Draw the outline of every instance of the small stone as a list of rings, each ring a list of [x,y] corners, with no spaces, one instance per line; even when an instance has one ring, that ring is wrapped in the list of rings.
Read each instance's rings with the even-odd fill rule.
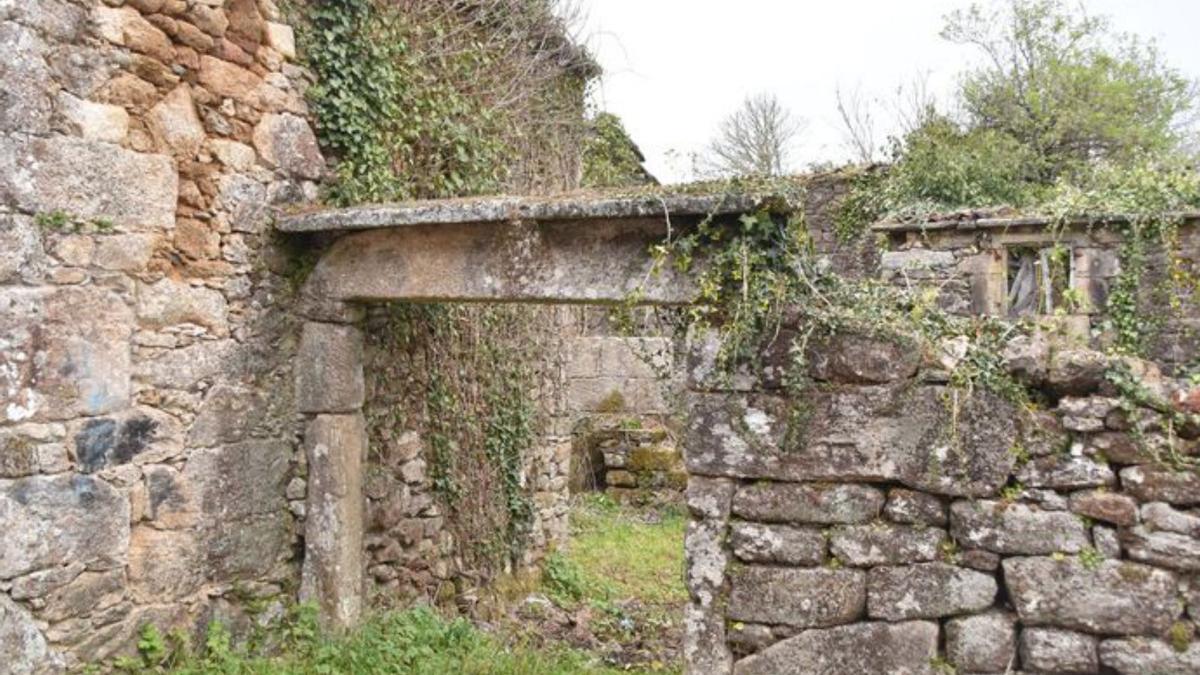
[[[737,522],[731,526],[731,544],[734,555],[744,562],[768,563],[803,566],[813,566],[822,564],[825,559],[826,540],[824,536],[819,530],[793,527],[784,525],[771,525],[743,522]]]
[[[1039,557],[1007,558],[1003,563],[1004,577],[1009,596],[1024,624],[1049,625],[1092,633],[1112,635],[1161,634],[1168,630],[1181,611],[1177,601],[1177,577],[1169,572],[1133,562],[1108,560],[1087,567],[1073,558],[1061,560]]]
[[[860,570],[814,568],[802,569],[747,566],[736,568],[731,572],[731,587],[727,617],[732,620],[758,623],[783,624],[800,628],[830,626],[854,621],[861,615],[866,595],[866,574]]]
[[[301,117],[287,113],[265,115],[254,130],[253,141],[259,154],[267,165],[279,168],[289,174],[315,180],[320,178],[324,173],[325,165],[314,134],[307,121]]]
[[[1099,391],[1106,381],[1106,375],[1108,368],[1108,360],[1103,353],[1085,349],[1063,349],[1051,351],[1047,382],[1057,393],[1076,396],[1086,396]]]
[[[1131,638],[1118,640],[1107,640],[1101,643],[1099,650],[1101,663],[1106,667],[1121,675],[1193,675],[1200,672],[1200,642],[1193,642],[1180,651],[1160,640],[1145,638]]]
[[[116,143],[123,142],[129,130],[129,115],[123,107],[82,100],[64,91],[59,93],[59,108],[64,116],[78,131],[81,136],[86,139]]]
[[[213,138],[208,140],[208,147],[210,151],[221,163],[237,171],[248,171],[254,168],[257,159],[254,149],[246,144],[226,139]]]
[[[278,52],[284,57],[288,59],[296,59],[296,54],[295,39],[293,30],[289,25],[270,22],[266,23],[266,34],[267,44]]]
[[[1112,559],[1117,559],[1121,558],[1122,552],[1122,548],[1118,534],[1116,529],[1111,527],[1095,526],[1092,533],[1095,548],[1099,554],[1105,558]]]
[[[689,522],[685,535],[684,545],[686,574],[685,581],[692,599],[702,607],[710,609],[725,585],[729,556],[726,539],[726,523],[718,521],[705,520]]]
[[[1028,627],[1022,631],[1020,650],[1023,667],[1030,671],[1052,673],[1094,673],[1099,671],[1098,648],[1098,638],[1085,634],[1061,629]]]
[[[1170,504],[1183,506],[1200,505],[1200,474],[1193,471],[1181,470],[1177,471],[1164,467],[1150,465],[1127,467],[1120,472],[1121,483],[1124,490],[1141,502],[1165,502]]]
[[[147,121],[152,133],[160,144],[171,151],[177,156],[188,159],[196,155],[206,138],[205,130],[197,114],[190,87],[182,83],[149,111]]]
[[[1136,524],[1138,517],[1138,504],[1131,498],[1122,494],[1097,490],[1081,492],[1073,493],[1069,499],[1069,507],[1072,512],[1097,520],[1114,524],[1123,527],[1128,527]]]
[[[158,239],[154,234],[117,234],[98,237],[95,253],[91,263],[102,269],[112,271],[139,271],[145,269],[153,256]]]
[[[692,475],[688,479],[685,497],[689,510],[695,517],[702,518],[723,519],[729,516],[735,485],[731,479],[711,478]]]
[[[1000,556],[994,553],[980,549],[969,549],[957,555],[957,563],[962,566],[979,571],[988,572],[993,572],[999,569],[1000,561]]]
[[[732,510],[735,515],[749,520],[784,523],[845,524],[865,522],[876,519],[884,502],[884,493],[874,488],[861,485],[825,485],[778,483],[758,483],[739,488],[734,497]]]
[[[998,588],[995,578],[991,575],[938,562],[912,565],[874,568],[868,571],[868,615],[873,618],[895,621],[917,618],[935,618],[977,612],[989,607],[994,603]]]
[[[923,527],[915,527],[882,523],[838,527],[834,530],[830,542],[832,554],[846,564],[858,567],[932,561],[938,557],[942,542],[946,540],[945,530]]]
[[[894,522],[908,524],[922,524],[943,527],[948,523],[947,509],[944,503],[937,497],[923,493],[905,489],[897,488],[889,491],[887,503],[884,510],[884,515]]]
[[[1019,482],[1030,488],[1075,489],[1113,485],[1117,481],[1114,472],[1106,465],[1084,456],[1051,456],[1036,458],[1028,462],[1017,470],[1016,477]]]
[[[200,286],[195,286],[169,278],[165,278],[153,284],[140,283],[138,287],[137,315],[144,325],[151,327],[163,327],[189,323],[201,326],[222,337],[228,335],[227,305],[224,296],[218,291]]]
[[[781,641],[757,654],[738,661],[733,670],[734,675],[853,675],[876,673],[927,675],[933,672],[931,666],[937,656],[939,629],[935,622],[915,621],[900,623],[867,622],[833,628],[803,631],[794,637]],[[719,673],[727,670],[693,670],[698,673]]]
[[[1171,532],[1153,532],[1142,526],[1122,529],[1120,536],[1121,543],[1131,559],[1149,563],[1156,566],[1187,572],[1200,572],[1200,540],[1188,535]]]
[[[1200,515],[1177,510],[1164,503],[1154,502],[1141,506],[1141,516],[1146,526],[1153,530],[1173,532],[1200,538]]]
[[[946,623],[946,647],[947,659],[961,672],[1005,672],[1014,666],[1016,652],[1016,639],[1015,616],[997,611],[978,615],[953,618]]]
[[[727,632],[729,643],[739,657],[759,652],[778,641],[774,635],[770,626],[759,624],[747,624],[739,622],[731,626]]]
[[[1024,504],[989,501],[959,501],[951,505],[951,536],[961,544],[984,549],[1003,554],[1031,555],[1058,553],[1077,553],[1089,545],[1087,531],[1079,517],[1071,513],[1040,510]]]

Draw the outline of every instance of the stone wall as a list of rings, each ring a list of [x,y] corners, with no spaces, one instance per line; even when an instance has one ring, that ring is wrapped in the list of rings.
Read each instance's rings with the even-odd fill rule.
[[[986,219],[964,216],[930,223],[876,226],[876,231],[890,237],[890,250],[880,253],[880,276],[896,285],[934,289],[941,307],[955,313],[1006,316],[1010,314],[1010,259],[1016,251],[1045,251],[1057,246],[1068,252],[1069,260],[1064,269],[1063,287],[1072,291],[1078,300],[1039,312],[1042,317],[1063,325],[1067,331],[1101,347],[1113,339],[1108,312],[1108,298],[1121,271],[1121,249],[1123,241],[1116,225],[1080,223],[1058,230],[1041,219]],[[1162,249],[1148,251],[1145,274],[1141,280],[1139,310],[1149,319],[1164,322],[1149,343],[1147,353],[1173,373],[1196,366],[1200,347],[1200,316],[1195,315],[1195,290],[1163,285],[1173,266]],[[1187,218],[1178,230],[1178,270],[1196,277],[1200,270],[1200,219]]]
[[[303,72],[288,61],[294,56],[292,37],[271,0],[186,1],[180,0],[41,0],[0,3],[0,192],[0,532],[0,647],[6,672],[23,672],[108,658],[131,644],[143,624],[197,630],[215,616],[237,627],[251,620],[240,605],[289,596],[297,578],[298,518],[303,516],[304,462],[297,449],[290,360],[298,331],[283,306],[291,291],[269,227],[273,208],[312,199],[325,167],[306,117]]]
[[[689,605],[685,652],[691,672],[843,674],[881,672],[1185,673],[1200,670],[1200,645],[1192,642],[1200,612],[1200,473],[1176,469],[1165,459],[1172,453],[1195,457],[1200,429],[1163,429],[1147,411],[1124,408],[1104,376],[1111,362],[1098,352],[1024,339],[1009,345],[1007,364],[1049,406],[1043,412],[1022,410],[985,391],[957,392],[907,343],[844,334],[826,344],[810,370],[816,382],[804,395],[788,395],[767,377],[737,391],[715,383],[700,349],[690,365],[692,415],[685,442],[692,520],[687,533]],[[1127,359],[1145,387],[1184,410],[1195,410],[1196,391],[1163,376],[1151,363]]]
[[[496,468],[487,455],[486,421],[464,409],[449,433],[474,442],[474,447],[454,446],[453,476],[462,494],[451,504],[438,488],[434,435],[443,431],[434,416],[445,413],[428,408],[433,372],[446,367],[462,377],[462,387],[477,397],[496,374],[489,363],[473,371],[476,359],[487,358],[476,351],[441,345],[450,361],[442,362],[432,355],[440,338],[415,331],[406,314],[397,324],[386,305],[370,309],[364,359],[366,378],[365,415],[370,448],[365,468],[367,570],[370,596],[376,606],[406,606],[417,602],[450,604],[461,596],[474,593],[501,574],[514,571],[508,541],[496,540],[506,531],[505,497]],[[530,531],[522,536],[518,566],[537,564],[551,548],[566,544],[571,440],[563,416],[565,346],[571,335],[555,329],[569,327],[564,309],[549,307],[471,307],[458,308],[452,315],[455,329],[478,330],[487,319],[478,311],[498,313],[510,321],[508,329],[479,335],[491,345],[503,348],[510,358],[527,357],[527,382],[535,409],[533,445],[522,458],[521,483],[533,509]],[[471,339],[464,344],[479,347]],[[494,555],[480,554],[486,548]]]

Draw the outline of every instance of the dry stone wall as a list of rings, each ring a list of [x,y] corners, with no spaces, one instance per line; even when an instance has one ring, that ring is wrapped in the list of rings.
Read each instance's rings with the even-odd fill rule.
[[[0,3],[0,305],[0,649],[5,672],[40,672],[108,658],[130,647],[143,624],[197,631],[215,617],[237,628],[255,620],[241,608],[249,598],[278,609],[280,599],[294,597],[305,492],[305,460],[298,451],[290,363],[298,332],[283,306],[291,292],[269,227],[273,209],[312,199],[324,168],[303,102],[306,75],[295,64],[292,34],[271,0],[39,0]]]
[[[957,673],[1191,673],[1200,671],[1200,644],[1194,643],[1200,587],[1200,473],[1170,464],[1168,455],[1196,457],[1200,429],[1162,429],[1156,415],[1124,406],[1104,376],[1112,362],[1100,353],[1037,339],[1015,341],[1005,355],[1009,366],[1049,407],[1040,411],[1023,410],[981,390],[970,396],[947,387],[939,364],[905,342],[846,334],[825,342],[809,369],[816,383],[803,393],[787,392],[767,377],[735,386],[711,373],[711,351],[700,341],[689,366],[692,414],[685,441],[691,523],[686,534],[688,591],[686,655],[690,672],[754,674]],[[1194,410],[1195,389],[1163,376],[1152,363],[1128,359],[1144,386],[1184,410]]]

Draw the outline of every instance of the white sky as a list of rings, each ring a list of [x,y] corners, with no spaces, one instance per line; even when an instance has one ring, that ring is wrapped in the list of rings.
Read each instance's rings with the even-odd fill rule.
[[[748,95],[770,91],[810,125],[796,154],[799,164],[847,158],[836,114],[836,86],[893,101],[897,86],[925,72],[932,92],[943,94],[951,90],[957,73],[976,58],[973,52],[938,38],[946,13],[969,4],[969,0],[580,0],[586,13],[585,39],[607,72],[597,95],[600,106],[621,116],[634,139],[646,155],[650,171],[665,182],[691,179],[689,153],[701,151],[721,120]],[[1090,13],[1111,15],[1115,29],[1154,38],[1172,65],[1193,77],[1200,77],[1200,0],[1083,0]]]

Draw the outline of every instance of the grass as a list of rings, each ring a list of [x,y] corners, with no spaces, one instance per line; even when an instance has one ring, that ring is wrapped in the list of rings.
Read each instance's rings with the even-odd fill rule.
[[[640,511],[623,508],[604,495],[584,497],[572,512],[572,535],[570,547],[563,555],[568,563],[577,567],[583,578],[584,586],[599,594],[596,599],[630,598],[654,605],[682,603],[688,599],[684,581],[683,539],[686,520],[680,511],[669,508],[648,518]]]
[[[122,659],[116,665],[117,671],[142,675],[169,673],[177,675],[366,675],[440,675],[451,673],[474,675],[563,675],[579,673],[606,675],[621,672],[600,666],[594,657],[569,649],[537,649],[507,646],[463,619],[447,620],[426,607],[376,616],[347,637],[336,638],[320,637],[311,610],[305,610],[279,633],[273,656],[254,656],[232,647],[222,628],[210,629],[204,650],[198,655],[175,640],[159,638],[153,630],[144,631],[138,659]]]
[[[678,672],[676,645],[681,622],[680,610],[687,597],[682,577],[684,518],[677,510],[649,511],[621,507],[602,495],[579,500],[572,513],[572,539],[569,548],[548,558],[540,583],[528,589],[552,598],[561,614],[590,625],[589,651],[537,623],[515,618],[487,633],[463,618],[448,619],[425,607],[377,615],[349,635],[327,636],[318,629],[314,607],[298,606],[284,619],[250,641],[254,648],[236,646],[220,623],[211,625],[204,646],[195,649],[181,632],[163,636],[151,626],[143,630],[138,657],[121,659],[113,665],[117,671],[139,675],[166,673],[177,675],[438,675],[453,673],[469,675],[550,675]]]

